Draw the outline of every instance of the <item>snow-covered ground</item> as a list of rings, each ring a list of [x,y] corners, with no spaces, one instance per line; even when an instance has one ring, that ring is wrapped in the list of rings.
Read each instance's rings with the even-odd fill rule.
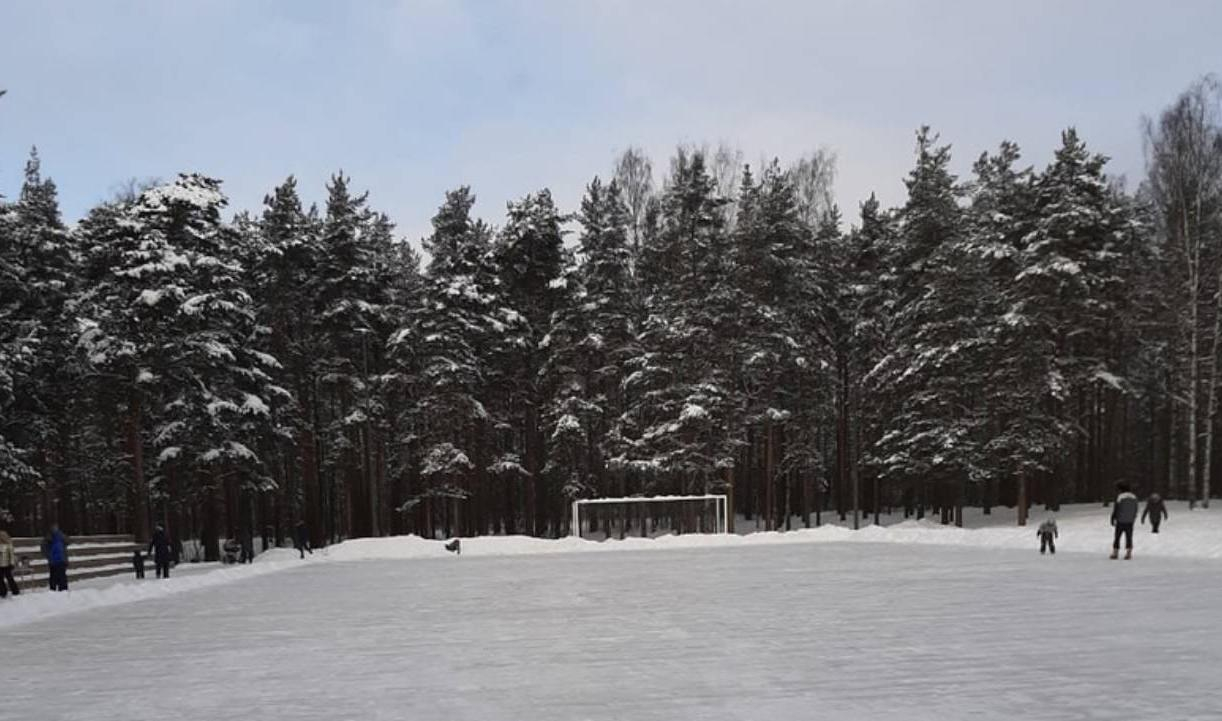
[[[185,578],[183,582],[239,571],[242,580],[0,630],[6,664],[0,718],[215,721],[222,718],[483,721],[747,719],[1216,719],[1222,698],[1215,676],[1222,659],[1222,629],[1215,621],[1222,594],[1218,562],[1200,560],[1110,561],[1094,553],[1042,558],[1033,551],[844,543],[756,545],[651,552],[450,557],[436,560],[299,563],[277,574],[257,573],[259,565]]]
[[[1175,504],[1161,535],[1139,529],[1134,562],[1109,561],[1108,511],[1093,505],[1059,512],[1061,553],[1052,559],[1037,554],[1034,526],[1014,529],[1012,512],[968,516],[968,530],[912,521],[854,532],[832,526],[795,533],[675,537],[605,542],[501,538],[465,539],[461,558],[448,553],[437,542],[408,538],[351,541],[319,552],[302,562],[292,550],[272,550],[247,567],[192,567],[168,581],[99,579],[65,594],[38,593],[0,602],[0,647],[6,660],[0,719],[178,719],[204,721],[236,716],[266,719],[664,719],[715,718],[947,719],[1218,718],[1222,694],[1212,675],[1222,660],[1222,628],[1214,621],[1222,594],[1222,510],[1192,511]]]

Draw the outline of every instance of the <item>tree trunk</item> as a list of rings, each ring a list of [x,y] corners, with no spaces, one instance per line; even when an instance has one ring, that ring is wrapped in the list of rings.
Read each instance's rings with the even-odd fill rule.
[[[774,427],[770,418],[766,423],[766,455],[764,475],[765,489],[765,498],[766,530],[771,531],[777,528],[775,521],[776,504],[774,496],[775,490],[774,465]]]
[[[1213,333],[1209,372],[1209,387],[1206,418],[1204,432],[1204,454],[1201,481],[1201,498],[1203,507],[1208,509],[1211,491],[1212,458],[1215,421],[1218,409],[1218,398],[1219,386],[1218,377],[1219,353],[1222,349],[1222,265],[1220,265],[1214,296],[1215,301]]]
[[[133,393],[129,400],[128,429],[128,443],[132,466],[134,491],[133,522],[133,532],[138,543],[147,543],[151,536],[147,505],[148,499],[148,488],[144,477],[142,440],[141,435],[142,413],[141,401],[137,393]]]
[[[1199,253],[1191,261],[1193,266],[1190,270],[1190,328],[1188,409],[1187,430],[1188,451],[1187,468],[1187,492],[1190,510],[1195,506],[1196,494],[1196,482],[1198,430],[1197,431],[1200,382],[1199,332]]]
[[[1027,478],[1025,471],[1020,471],[1018,479],[1017,520],[1018,526],[1026,526],[1028,518]]]

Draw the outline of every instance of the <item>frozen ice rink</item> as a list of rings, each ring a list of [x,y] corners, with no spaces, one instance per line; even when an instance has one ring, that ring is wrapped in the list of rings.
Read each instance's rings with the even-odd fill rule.
[[[1108,561],[1103,552],[1040,557],[1035,551],[884,544],[828,543],[730,546],[692,549],[308,563],[219,585],[0,628],[4,665],[0,718],[17,720],[158,721],[397,719],[449,721],[524,721],[734,719],[1218,719],[1222,704],[1216,669],[1222,668],[1222,565],[1217,561],[1167,558]]]

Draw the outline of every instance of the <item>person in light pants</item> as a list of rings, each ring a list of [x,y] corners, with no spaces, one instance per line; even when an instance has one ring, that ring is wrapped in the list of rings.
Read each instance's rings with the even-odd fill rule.
[[[1121,482],[1115,486],[1118,492],[1111,515],[1111,523],[1115,530],[1111,559],[1118,559],[1121,536],[1125,536],[1126,546],[1125,560],[1132,558],[1134,524],[1137,520],[1139,503],[1137,498],[1126,483]]]

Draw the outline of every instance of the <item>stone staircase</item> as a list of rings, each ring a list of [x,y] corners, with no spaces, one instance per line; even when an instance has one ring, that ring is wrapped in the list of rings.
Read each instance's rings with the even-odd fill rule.
[[[140,547],[131,535],[94,535],[69,537],[68,554],[68,571],[69,589],[75,581],[128,574],[134,576],[131,560],[134,551]],[[48,566],[41,550],[42,538],[21,537],[12,539],[18,564],[13,573],[22,589],[46,589],[48,585]],[[152,562],[148,561],[145,568],[150,575],[153,571]]]

